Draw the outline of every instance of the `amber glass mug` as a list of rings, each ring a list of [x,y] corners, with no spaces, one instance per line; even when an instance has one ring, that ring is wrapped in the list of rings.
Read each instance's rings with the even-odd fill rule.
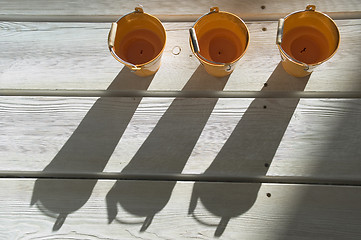
[[[166,42],[166,32],[160,20],[155,17],[144,12],[141,7],[137,7],[134,12],[125,15],[112,24],[108,37],[108,46],[111,53],[118,61],[124,64],[134,72],[137,76],[146,76],[153,75],[160,68],[160,61]]]
[[[207,72],[212,75],[218,77],[222,77],[231,74],[238,60],[243,56],[247,49],[249,44],[249,32],[247,27],[243,21],[236,15],[226,12],[219,11],[219,7],[212,7],[209,12],[198,19],[190,30],[190,37],[189,39],[192,52],[198,59],[204,67]]]
[[[287,73],[297,77],[303,77],[311,74],[314,68],[331,58],[335,54],[340,42],[340,36],[339,31],[334,21],[330,17],[323,13],[314,10],[317,8],[313,5],[308,5],[304,11],[294,12],[279,20],[276,42],[278,46],[281,55],[283,67]]]

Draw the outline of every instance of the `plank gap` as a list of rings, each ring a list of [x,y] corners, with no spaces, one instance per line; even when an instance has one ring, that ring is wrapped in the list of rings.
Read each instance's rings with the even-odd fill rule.
[[[264,183],[287,184],[296,184],[319,185],[351,186],[361,186],[361,179],[345,178],[306,177],[298,176],[223,176],[199,174],[159,174],[155,175],[151,174],[137,174],[115,173],[107,172],[109,173],[82,173],[42,172],[4,171],[0,173],[0,178],[11,178],[15,179],[18,178],[31,179],[35,178],[42,179],[81,179],[88,180],[92,179],[103,180],[117,180],[152,181],[174,181],[197,182],[216,182],[239,183]]]
[[[185,91],[173,91],[125,90],[22,90],[4,89],[0,91],[0,96],[35,96],[58,97],[161,97],[170,98],[174,97],[189,98],[361,98],[361,91],[346,91],[342,92],[330,91],[206,91],[208,90],[200,91],[195,90]]]
[[[122,16],[114,15],[39,15],[17,14],[0,14],[0,21],[9,22],[69,22],[92,23],[107,23],[114,22]],[[161,14],[155,14],[155,16],[165,23],[168,22],[194,22],[202,15],[196,14],[172,15]],[[242,14],[241,18],[245,21],[276,21],[281,18],[289,14],[290,13],[273,13],[269,14]],[[361,11],[356,11],[352,12],[324,12],[328,15],[334,20],[361,19]]]

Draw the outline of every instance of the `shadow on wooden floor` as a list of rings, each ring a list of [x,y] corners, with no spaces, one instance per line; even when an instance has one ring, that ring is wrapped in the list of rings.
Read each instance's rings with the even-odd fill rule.
[[[127,166],[122,170],[121,174],[179,174],[181,173],[209,118],[218,100],[219,99],[189,98],[175,98],[167,110],[161,118],[153,130]],[[145,231],[151,223],[156,213],[162,210],[169,200],[176,182],[172,181],[163,182],[157,181],[126,181],[118,180],[106,196],[109,223],[115,220],[125,225],[126,221],[118,212],[117,204],[119,203],[124,210],[134,215],[145,218],[140,231]],[[182,90],[209,90],[222,91],[229,77],[217,78],[208,75],[200,64]]]
[[[232,133],[214,160],[207,170],[203,174],[207,176],[248,176],[251,174],[254,176],[264,176],[276,152],[293,114],[298,104],[299,99],[267,99],[257,98],[251,103]],[[256,200],[261,184],[244,184],[243,186],[239,184],[209,183],[205,184],[197,181],[194,185],[188,213],[192,215],[197,221],[208,226],[206,220],[201,220],[202,216],[197,216],[196,209],[199,200],[208,211],[221,218],[214,235],[218,238],[224,232],[230,219],[239,216],[249,210]],[[261,91],[303,91],[308,81],[309,76],[302,78],[296,78],[289,75],[285,72],[280,62],[265,84]]]
[[[279,239],[289,239],[298,236],[302,236],[306,239],[311,239],[316,238],[320,240],[333,239],[360,239],[361,232],[360,223],[361,223],[360,208],[361,197],[359,185],[353,186],[340,186],[331,185],[320,188],[310,186],[306,188],[298,187],[298,197],[291,210],[290,218],[282,227],[278,232],[280,233]],[[361,167],[361,108],[360,99],[329,99],[320,104],[329,115],[325,119],[325,116],[316,116],[325,122],[330,119],[337,123],[330,126],[325,125],[322,129],[325,133],[322,137],[318,137],[318,149],[312,153],[309,157],[315,164],[308,168],[308,175],[319,177],[325,176],[330,179],[337,177],[345,180],[350,179],[360,179]],[[353,89],[353,91],[361,91],[361,80],[358,86]],[[303,123],[313,126],[310,122]]]
[[[108,98],[104,97],[98,99],[87,113],[74,132],[47,167],[42,171],[49,173],[53,172],[60,173],[87,173],[102,172],[129,123],[142,98]],[[59,230],[66,219],[67,215],[81,208],[89,199],[97,180],[77,180],[53,179],[49,185],[50,180],[38,179],[35,184],[31,201],[31,205],[37,204],[38,208],[46,214],[52,216],[58,214],[57,219],[53,227],[53,231]],[[124,67],[110,85],[108,90],[146,90],[154,77],[141,78],[136,76]]]

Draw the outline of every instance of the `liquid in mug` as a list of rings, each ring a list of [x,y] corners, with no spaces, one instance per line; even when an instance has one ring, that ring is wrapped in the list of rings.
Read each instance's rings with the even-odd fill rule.
[[[332,49],[330,49],[329,43],[326,37],[319,31],[315,28],[306,26],[302,26],[290,30],[286,32],[282,40],[282,44],[281,45],[285,52],[293,58],[304,63],[309,64],[315,64],[321,62],[329,57],[332,53]]]
[[[232,62],[242,55],[245,49],[245,43],[241,42],[235,33],[229,30],[221,28],[216,28],[218,29],[213,29],[207,32],[199,38],[200,54],[207,59],[209,59],[215,62],[223,63],[227,63]]]
[[[129,33],[114,47],[117,54],[120,58],[126,61],[135,65],[140,65],[148,62],[155,58],[162,50],[162,42],[160,38],[156,34],[149,30],[145,29],[138,29]]]

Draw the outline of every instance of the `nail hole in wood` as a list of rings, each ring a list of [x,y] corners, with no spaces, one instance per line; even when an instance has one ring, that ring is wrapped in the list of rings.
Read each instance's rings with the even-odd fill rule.
[[[271,197],[271,193],[267,193],[266,195],[267,197]]]
[[[264,27],[263,26],[262,31],[267,31],[267,29],[268,28]]]
[[[269,167],[269,163],[265,163],[264,165],[267,169]]]
[[[268,85],[268,83],[264,83],[264,87],[267,87]]]
[[[265,109],[268,107],[265,105],[262,107]]]
[[[267,7],[263,5],[262,4],[261,9],[265,9]]]

